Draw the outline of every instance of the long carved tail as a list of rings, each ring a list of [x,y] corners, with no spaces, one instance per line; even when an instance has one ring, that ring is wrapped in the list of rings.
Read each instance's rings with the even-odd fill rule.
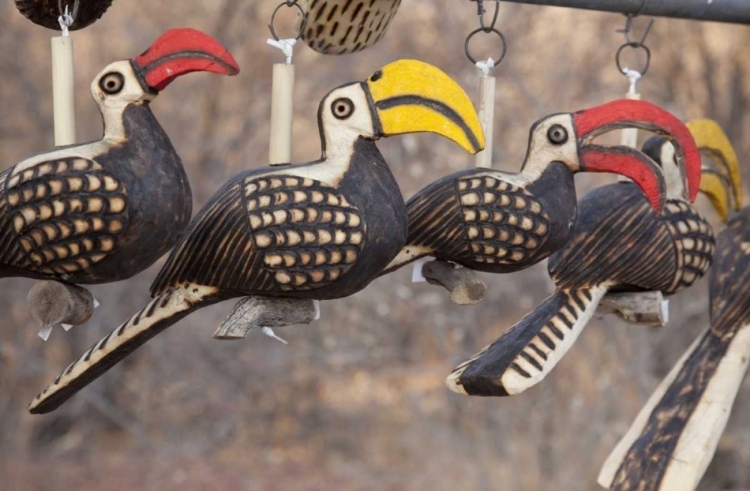
[[[168,291],[156,297],[144,308],[85,352],[82,356],[69,365],[65,370],[32,401],[28,408],[32,414],[41,414],[53,411],[75,394],[89,384],[150,339],[194,311],[225,299],[219,295],[216,288],[188,284]]]
[[[573,344],[594,313],[600,300],[608,290],[605,286],[594,286],[559,290],[549,297],[538,307],[488,346],[458,367],[446,378],[448,389],[461,394],[484,396],[502,396],[518,394],[540,382],[555,366]]]
[[[651,396],[624,437],[620,441],[603,465],[598,481],[601,486],[613,490],[666,491],[691,491],[696,488],[712,458],[729,416],[735,397],[747,370],[750,357],[750,325],[744,325],[733,336],[718,335],[710,328],[693,343]]]

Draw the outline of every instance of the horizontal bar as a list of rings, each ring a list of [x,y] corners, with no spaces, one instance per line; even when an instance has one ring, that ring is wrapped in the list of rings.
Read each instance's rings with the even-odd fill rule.
[[[509,2],[545,6],[565,7],[626,14],[639,12],[643,16],[669,17],[694,20],[722,22],[740,24],[750,24],[750,0],[502,0]],[[494,0],[485,0],[488,4]]]

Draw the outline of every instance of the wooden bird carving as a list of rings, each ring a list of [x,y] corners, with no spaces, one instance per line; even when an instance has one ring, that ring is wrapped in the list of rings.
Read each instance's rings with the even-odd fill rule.
[[[322,159],[302,164],[258,168],[239,174],[218,191],[194,218],[185,237],[178,243],[152,287],[153,301],[77,359],[30,404],[32,414],[51,411],[156,334],[197,309],[233,297],[257,295],[309,299],[331,299],[348,296],[363,289],[393,259],[405,243],[408,225],[405,206],[397,183],[376,146],[376,138],[414,132],[434,132],[452,140],[473,154],[483,149],[484,141],[478,117],[467,95],[453,80],[436,68],[418,61],[400,60],[377,71],[367,81],[348,84],[331,91],[320,103],[318,115],[323,151]]]
[[[555,114],[535,123],[531,130],[527,155],[520,174],[512,174],[485,168],[477,168],[456,172],[427,186],[407,201],[409,236],[406,246],[383,273],[391,272],[419,258],[430,256],[460,264],[471,269],[495,273],[506,273],[523,269],[543,260],[568,242],[576,216],[575,172],[613,172],[630,177],[640,186],[653,208],[660,211],[665,197],[665,184],[658,166],[642,152],[623,146],[607,147],[590,143],[593,138],[614,129],[630,126],[642,127],[666,135],[677,146],[680,159],[684,155],[692,198],[697,191],[700,178],[700,158],[686,127],[672,115],[652,104],[642,101],[620,100],[572,114]]]
[[[377,43],[384,35],[393,17],[400,6],[401,0],[297,0],[305,12],[305,27],[301,38],[314,50],[324,54],[338,55],[351,53],[363,50]]]
[[[700,157],[690,132],[683,126],[689,144],[691,161],[685,159],[684,174],[679,163],[683,161],[666,138],[654,137],[644,145],[644,152],[660,163],[667,185],[667,201],[661,213],[656,211],[634,183],[622,182],[601,187],[586,195],[579,203],[577,216],[571,237],[565,246],[550,257],[548,269],[557,290],[538,307],[488,346],[455,369],[445,382],[452,391],[468,395],[501,396],[518,394],[541,381],[556,365],[573,344],[596,310],[600,300],[609,291],[659,291],[668,295],[691,285],[709,269],[714,252],[714,236],[709,224],[691,205],[699,188],[700,170]]]
[[[729,141],[715,122],[707,120],[688,123],[697,139],[724,169],[704,168],[701,189],[707,192],[722,219],[726,221],[730,212],[734,212],[717,240],[715,258],[709,274],[710,288],[711,325],[689,348],[654,392],[626,434],[606,461],[599,478],[600,485],[614,490],[689,491],[695,490],[714,454],[750,360],[750,211],[750,207],[741,208],[741,187],[737,159]]]
[[[175,29],[166,32],[144,53],[133,59],[113,63],[100,72],[91,84],[92,95],[102,114],[105,133],[100,141],[64,147],[25,160],[0,173],[0,278],[16,276],[76,283],[99,283],[123,280],[144,270],[172,248],[184,232],[191,217],[192,197],[186,174],[178,155],[149,107],[149,103],[174,79],[189,72],[206,71],[233,76],[239,69],[234,59],[219,42],[201,32],[190,29]]]

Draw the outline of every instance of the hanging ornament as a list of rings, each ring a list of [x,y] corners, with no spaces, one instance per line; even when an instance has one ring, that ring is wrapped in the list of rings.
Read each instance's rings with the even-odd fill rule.
[[[319,105],[318,120],[325,150],[319,160],[299,165],[253,168],[234,177],[197,213],[185,235],[173,250],[152,286],[153,301],[74,362],[33,401],[29,408],[32,413],[50,412],[147,341],[192,312],[224,300],[248,296],[260,296],[269,299],[306,301],[342,298],[364,289],[399,252],[407,232],[408,223],[401,190],[377,147],[376,139],[410,133],[429,132],[444,136],[471,153],[481,150],[483,139],[476,113],[467,95],[456,82],[434,66],[414,60],[398,60],[383,67],[363,81],[346,84],[328,93]]]
[[[699,148],[712,158],[704,158],[701,191],[708,196],[726,227],[717,238],[715,258],[709,274],[711,325],[692,344],[653,393],[629,429],[606,460],[599,474],[598,483],[608,489],[623,491],[646,489],[657,491],[694,491],[712,459],[730,414],[736,396],[748,367],[750,353],[750,264],[750,207],[742,208],[742,194],[737,157],[727,137],[715,121],[698,119],[687,124]],[[673,326],[679,331],[682,326]]]
[[[68,297],[59,294],[59,285],[33,290],[29,297],[32,315],[42,323],[43,331],[55,324],[80,324],[86,320],[96,301],[81,294],[72,284],[98,284],[124,280],[144,270],[172,248],[183,234],[190,220],[192,203],[190,187],[181,160],[151,110],[149,103],[176,78],[187,73],[202,71],[234,76],[240,70],[226,48],[213,38],[194,29],[173,29],[165,33],[139,56],[110,64],[97,75],[90,87],[104,122],[103,137],[97,141],[64,147],[30,157],[0,172],[0,277],[23,277],[54,282],[70,290]],[[86,315],[68,311],[79,304]]]
[[[323,54],[341,55],[360,51],[374,45],[384,36],[391,21],[400,6],[401,0],[298,0],[301,7],[306,13],[302,19],[303,31],[302,39],[313,49]],[[293,3],[297,0],[288,0],[287,3]]]

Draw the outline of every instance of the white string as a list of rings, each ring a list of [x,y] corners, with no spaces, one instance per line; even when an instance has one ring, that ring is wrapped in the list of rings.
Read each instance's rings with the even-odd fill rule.
[[[494,61],[491,57],[484,61],[480,61],[476,62],[476,66],[481,70],[484,76],[489,76],[491,70],[496,66]]]
[[[67,4],[65,7],[64,13],[58,17],[58,21],[62,31],[62,37],[69,37],[69,27],[73,26],[74,20],[73,16],[69,12],[69,8]]]
[[[291,64],[293,55],[293,48],[297,41],[297,39],[294,38],[282,39],[277,40],[273,39],[268,39],[266,43],[281,50],[286,58],[286,64]]]
[[[630,83],[628,95],[637,95],[637,84],[638,80],[643,76],[639,71],[629,69],[629,68],[625,67],[622,71],[623,73],[628,79]]]
[[[276,335],[272,329],[273,328],[267,327],[261,327],[261,332],[266,335],[281,342],[286,345],[289,343],[285,340]]]

